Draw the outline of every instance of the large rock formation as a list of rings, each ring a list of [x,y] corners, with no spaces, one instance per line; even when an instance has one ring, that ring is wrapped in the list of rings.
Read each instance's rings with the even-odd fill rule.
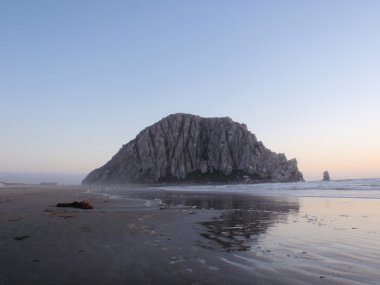
[[[114,157],[103,166],[93,171],[83,180],[83,184],[113,184],[179,182],[198,183],[219,182],[223,183],[236,182],[254,183],[259,182],[280,182],[303,181],[302,173],[298,171],[296,159],[288,160],[284,154],[277,154],[264,147],[263,143],[256,139],[255,135],[248,131],[246,125],[237,123],[228,117],[220,118],[204,118],[193,115],[180,113],[168,116],[140,132],[135,139],[124,145]]]

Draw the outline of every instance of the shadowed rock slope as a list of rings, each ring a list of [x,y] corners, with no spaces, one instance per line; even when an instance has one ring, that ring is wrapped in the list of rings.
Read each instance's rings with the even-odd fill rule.
[[[298,171],[296,159],[288,160],[284,154],[277,154],[264,147],[263,143],[256,139],[255,135],[248,131],[246,125],[237,123],[228,117],[218,118],[203,118],[199,116],[179,113],[168,116],[140,132],[135,139],[124,145],[114,157],[103,166],[93,171],[83,180],[82,184],[102,184],[169,183],[200,183],[217,182],[221,183],[236,182],[248,183],[267,182],[280,182],[303,181],[302,173]]]

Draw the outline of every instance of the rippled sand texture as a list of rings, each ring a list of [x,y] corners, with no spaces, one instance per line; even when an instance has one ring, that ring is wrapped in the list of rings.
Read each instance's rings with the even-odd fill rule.
[[[299,198],[299,211],[290,211],[285,220],[278,221],[263,233],[251,236],[245,240],[246,251],[236,251],[222,259],[227,263],[261,276],[270,283],[274,276],[282,276],[284,282],[298,284],[314,283],[319,277],[321,284],[380,284],[380,264],[379,260],[380,252],[380,200],[356,199],[309,198]],[[224,234],[228,237],[228,232]]]
[[[374,199],[298,197],[270,196],[255,196],[244,194],[214,193],[180,193],[165,192],[159,194],[150,192],[151,197],[159,198],[163,204],[172,205],[196,206],[198,208],[225,209],[222,213],[210,221],[203,222],[204,229],[200,234],[209,241],[200,245],[213,251],[222,251],[230,253],[220,259],[230,265],[243,269],[267,283],[277,282],[278,278],[282,283],[297,284],[305,284],[309,282],[322,282],[326,284],[380,284],[380,263],[378,259],[380,255],[380,200]]]
[[[168,191],[157,189],[132,188],[123,190],[123,198],[113,198],[97,193],[89,193],[87,188],[55,188],[0,189],[0,285],[26,284],[198,284],[380,284],[379,262],[380,250],[380,199],[312,198],[277,196],[257,196],[245,194]],[[71,202],[75,200],[87,200],[94,206],[94,210],[86,210],[54,207],[59,202]]]

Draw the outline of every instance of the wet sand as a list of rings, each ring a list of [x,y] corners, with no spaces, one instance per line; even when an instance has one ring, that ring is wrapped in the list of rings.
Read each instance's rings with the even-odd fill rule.
[[[115,199],[94,193],[88,193],[86,187],[76,187],[28,188],[0,188],[0,284],[221,284],[380,284],[379,262],[380,250],[380,200],[370,199],[303,198],[253,196],[240,194],[168,192],[162,190],[130,189],[129,198]],[[88,210],[54,207],[58,203],[75,201],[89,201],[96,209]]]

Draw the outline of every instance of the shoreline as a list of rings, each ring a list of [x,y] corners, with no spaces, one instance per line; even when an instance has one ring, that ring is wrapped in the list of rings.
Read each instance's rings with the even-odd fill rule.
[[[362,200],[355,198],[262,197],[253,195],[236,194],[159,191],[153,194],[162,195],[163,199],[157,200],[151,196],[115,199],[88,192],[89,188],[84,186],[73,187],[0,188],[0,262],[1,268],[0,285],[19,284],[239,284],[373,284],[379,280],[377,259],[380,242],[380,229],[378,225],[380,201],[375,199]],[[54,207],[57,203],[79,201],[89,201],[96,209],[86,210]]]

